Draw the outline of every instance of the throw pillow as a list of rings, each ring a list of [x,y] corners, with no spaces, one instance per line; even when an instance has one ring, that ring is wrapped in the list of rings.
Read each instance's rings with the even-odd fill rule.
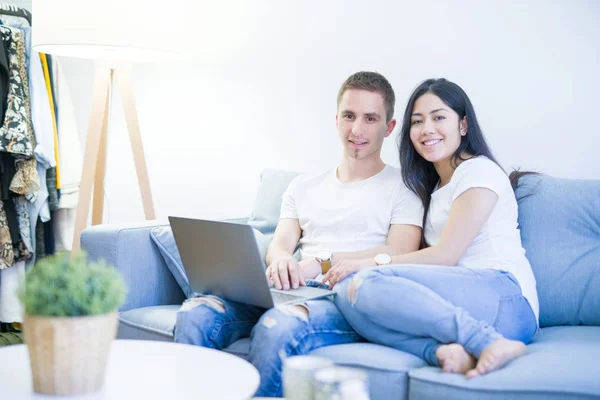
[[[249,225],[263,233],[269,235],[275,231],[279,218],[282,200],[282,196],[290,183],[298,174],[297,172],[291,172],[280,170],[265,169],[261,173],[261,181],[254,204],[251,215],[248,221]]]

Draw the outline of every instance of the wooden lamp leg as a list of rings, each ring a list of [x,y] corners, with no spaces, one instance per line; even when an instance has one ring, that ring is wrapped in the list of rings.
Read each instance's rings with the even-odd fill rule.
[[[96,169],[98,163],[99,149],[102,133],[104,121],[107,120],[107,105],[111,71],[109,67],[103,67],[97,64],[96,67],[94,85],[92,95],[92,102],[83,163],[82,176],[80,185],[79,198],[76,215],[72,248],[72,255],[80,251],[80,236],[87,223]]]
[[[105,107],[106,107],[103,120],[99,148],[98,158],[96,166],[93,201],[92,208],[92,225],[100,225],[103,221],[104,197],[104,181],[106,169],[107,134],[109,119],[114,74],[114,70],[111,69],[110,74],[108,94]]]
[[[104,181],[106,166],[106,162],[109,98],[109,90],[114,80],[114,74],[118,72],[118,84],[124,108],[124,112],[128,129],[132,151],[146,219],[150,220],[156,218],[139,125],[134,101],[129,67],[114,69],[97,63],[96,69],[91,111],[83,163],[82,177],[80,185],[79,200],[77,208],[72,249],[72,255],[80,250],[80,236],[87,224],[93,189],[94,194],[92,225],[102,224],[104,200]]]
[[[124,112],[129,133],[136,171],[142,199],[145,216],[147,220],[151,220],[156,219],[154,207],[148,174],[140,131],[136,108],[134,102],[133,91],[130,76],[130,67],[125,67],[117,69],[119,90],[124,108]]]

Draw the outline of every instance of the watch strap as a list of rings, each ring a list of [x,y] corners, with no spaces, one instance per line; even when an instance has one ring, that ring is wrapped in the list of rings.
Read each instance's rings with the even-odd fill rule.
[[[331,269],[332,265],[331,260],[324,260],[320,262],[321,264],[321,270],[322,274],[325,274]]]

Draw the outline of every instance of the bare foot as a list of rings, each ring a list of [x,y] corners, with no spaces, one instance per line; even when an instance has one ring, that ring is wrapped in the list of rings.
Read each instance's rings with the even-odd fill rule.
[[[510,340],[503,338],[497,340],[485,348],[478,359],[476,367],[467,372],[466,377],[469,379],[485,374],[500,368],[510,361],[524,354],[526,350],[525,344],[519,341]]]
[[[462,345],[453,342],[452,344],[442,345],[436,350],[436,355],[443,371],[447,373],[459,373],[464,374],[475,367],[476,363],[476,359],[465,350]]]

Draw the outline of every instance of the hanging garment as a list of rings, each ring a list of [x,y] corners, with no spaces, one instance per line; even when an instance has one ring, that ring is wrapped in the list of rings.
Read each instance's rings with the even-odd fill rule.
[[[23,307],[16,294],[16,292],[25,279],[25,262],[18,262],[11,268],[0,271],[0,321],[7,322],[23,322]]]
[[[43,182],[34,203],[29,202],[28,207],[30,224],[31,238],[31,244],[34,250],[30,259],[27,261],[26,268],[34,265],[37,259],[42,258],[38,253],[37,248],[37,224],[41,227],[44,222],[48,222],[50,220],[51,216],[48,203],[48,194],[46,180],[47,169],[39,162],[37,166],[40,181]],[[44,240],[42,235],[42,241]]]
[[[13,183],[24,193],[35,193],[39,187],[33,149],[35,142],[32,129],[29,106],[27,75],[25,69],[25,59],[24,34],[17,29],[0,25],[0,39],[3,40],[9,56],[9,88],[7,97],[8,101],[4,123],[0,128],[0,151],[7,152],[16,157],[16,172],[11,182],[10,190],[14,192]],[[26,209],[17,209],[16,204],[8,200],[7,204],[3,203],[0,212],[0,269],[8,268],[16,261],[29,259],[31,255],[31,243],[25,244],[22,239],[31,236],[28,213]],[[8,213],[16,212],[20,234],[15,237],[10,235],[10,227]],[[13,250],[8,250],[9,245]]]
[[[53,227],[55,252],[66,251],[71,251],[74,234],[74,230],[76,215],[76,208],[61,208],[52,212]]]
[[[32,31],[31,28],[24,28],[27,65],[31,110],[31,117],[33,125],[36,143],[34,151],[38,163],[42,163],[47,168],[56,166],[56,160],[54,150],[54,131],[50,104],[42,64],[39,53],[32,49],[31,40]]]
[[[49,210],[52,211],[58,209],[59,200],[56,187],[56,168],[49,168],[46,172],[46,178],[48,193],[48,200]]]
[[[0,201],[0,270],[6,269],[13,266],[14,262],[14,256],[12,236],[11,236],[6,214],[4,206],[4,202]]]
[[[35,249],[36,259],[41,259],[47,256],[45,246],[44,227],[44,223],[38,219],[35,230],[35,239],[36,247]]]
[[[54,138],[54,150],[55,154],[56,170],[55,174],[56,178],[56,188],[60,190],[60,161],[58,143],[58,135],[57,124],[56,111],[53,93],[52,84],[52,76],[50,73],[47,59],[47,55],[43,53],[39,53],[44,75],[46,86],[47,93],[50,105],[50,108],[52,119]]]
[[[46,177],[47,169],[56,165],[54,150],[54,132],[49,100],[41,60],[38,52],[32,49],[31,41],[32,29],[27,27],[24,28],[27,66],[29,77],[29,87],[33,128],[36,144],[34,151],[37,162],[37,171],[40,183],[40,188],[36,197],[28,198],[29,202],[28,206],[31,234],[31,246],[36,249],[36,225],[40,219],[40,224],[48,221],[51,217],[48,201],[48,191]],[[34,264],[37,258],[37,253],[33,252],[31,257],[27,263],[26,268]]]
[[[71,95],[70,89],[62,67],[58,59],[54,58],[52,63],[54,73],[55,101],[58,111],[58,135],[60,159],[61,185],[58,209],[52,212],[55,251],[72,250],[76,209],[78,202],[83,163],[83,158]]]
[[[40,185],[36,167],[37,162],[34,156],[28,157],[18,154],[16,157],[16,172],[11,183],[10,190],[15,193],[23,195],[34,195],[38,192]],[[31,232],[27,202],[23,196],[16,196],[13,200],[19,224],[20,238],[11,237],[13,238],[14,261],[25,261],[31,258],[33,250],[31,243]],[[31,111],[29,97],[29,81],[26,66],[25,33],[16,28],[10,28],[17,47],[17,65],[24,91],[24,97],[25,101],[24,105],[26,112],[26,123],[28,128],[26,131],[27,139],[32,146],[35,147],[35,140],[31,116]],[[4,204],[7,211],[9,209],[8,205]]]
[[[0,128],[0,151],[23,155],[29,157],[33,157],[33,146],[29,139],[29,127],[27,121],[29,117],[25,106],[26,96],[21,76],[19,70],[17,54],[17,44],[15,39],[19,37],[17,32],[14,35],[12,29],[6,26],[0,25],[0,38],[4,41],[9,57],[9,88],[7,98],[7,108],[4,123]]]
[[[26,261],[30,259],[33,252],[33,249],[31,241],[31,231],[27,200],[22,196],[18,196],[13,199],[17,215],[17,219],[19,223],[20,239],[17,249],[18,249],[19,253],[15,250],[15,260],[18,261],[24,260]]]
[[[15,164],[15,160],[12,154],[0,152],[0,201],[2,201],[5,207],[6,216],[7,222],[12,240],[13,246],[17,245],[20,236],[19,223],[13,199],[16,195],[9,189],[12,178],[16,174]]]
[[[3,205],[0,206],[1,211],[0,214],[0,321],[11,322],[22,322],[23,311],[22,306],[16,295],[15,291],[24,282],[25,266],[25,262],[18,262],[14,265],[14,251],[13,246],[7,243],[13,239],[7,236],[7,228],[6,221],[1,217],[6,216]],[[6,24],[12,25],[14,27],[31,27],[31,15],[27,10],[11,5],[0,4],[0,19]],[[0,90],[4,89],[7,91],[1,93],[2,99],[2,117],[0,124],[4,129],[8,128],[5,124],[5,113],[9,111],[8,97],[9,87],[6,86]],[[7,48],[3,53],[6,57],[6,74],[7,84],[10,77],[10,70],[8,64],[8,57]],[[4,40],[5,35],[0,34],[2,45],[7,45],[7,41]],[[27,76],[21,70],[19,74],[21,78],[27,80]],[[9,261],[8,265],[13,267],[6,269],[1,269],[6,265],[5,261]],[[11,200],[6,203],[10,206],[15,205]],[[9,186],[3,183],[2,188],[4,189]],[[0,54],[0,64],[2,64],[2,54]],[[1,52],[4,46],[0,46]],[[31,146],[35,146],[34,140]],[[11,153],[6,155],[12,157]],[[37,168],[34,164],[32,168]]]
[[[18,29],[0,25],[0,35],[5,43],[9,58],[9,88],[7,98],[8,102],[4,122],[0,129],[0,150],[14,155],[17,160],[17,171],[11,184],[11,190],[20,194],[36,193],[39,189],[39,182],[36,169],[36,162],[33,156],[33,149],[35,145],[29,100],[28,78],[26,69],[24,33]]]
[[[17,155],[17,172],[11,184],[11,190],[16,193],[24,195],[31,195],[36,194],[39,189],[40,185],[36,167],[37,162],[34,156],[26,156]],[[36,145],[31,115],[31,108],[29,94],[29,81],[26,66],[25,34],[20,29],[14,28],[10,28],[13,32],[17,46],[17,64],[20,77],[23,84],[25,101],[24,105],[26,110],[26,123],[28,128],[26,131],[27,139],[31,144],[34,149]]]
[[[47,228],[48,224],[52,223],[52,218],[40,225],[41,230],[36,229],[36,236],[37,246],[40,247],[40,239],[44,244],[44,255],[50,255],[54,254],[54,231]],[[46,178],[48,190],[48,203],[51,214],[58,209],[58,203],[59,201],[56,188],[56,168],[50,168],[46,171],[47,173]]]
[[[4,123],[5,114],[6,112],[8,91],[9,87],[9,71],[8,52],[6,48],[6,43],[4,40],[0,40],[0,106],[0,125]]]
[[[20,26],[24,25],[27,26],[31,26],[32,18],[31,13],[27,10],[23,8],[14,5],[8,4],[0,4],[0,19],[11,21],[10,24],[16,26]]]

